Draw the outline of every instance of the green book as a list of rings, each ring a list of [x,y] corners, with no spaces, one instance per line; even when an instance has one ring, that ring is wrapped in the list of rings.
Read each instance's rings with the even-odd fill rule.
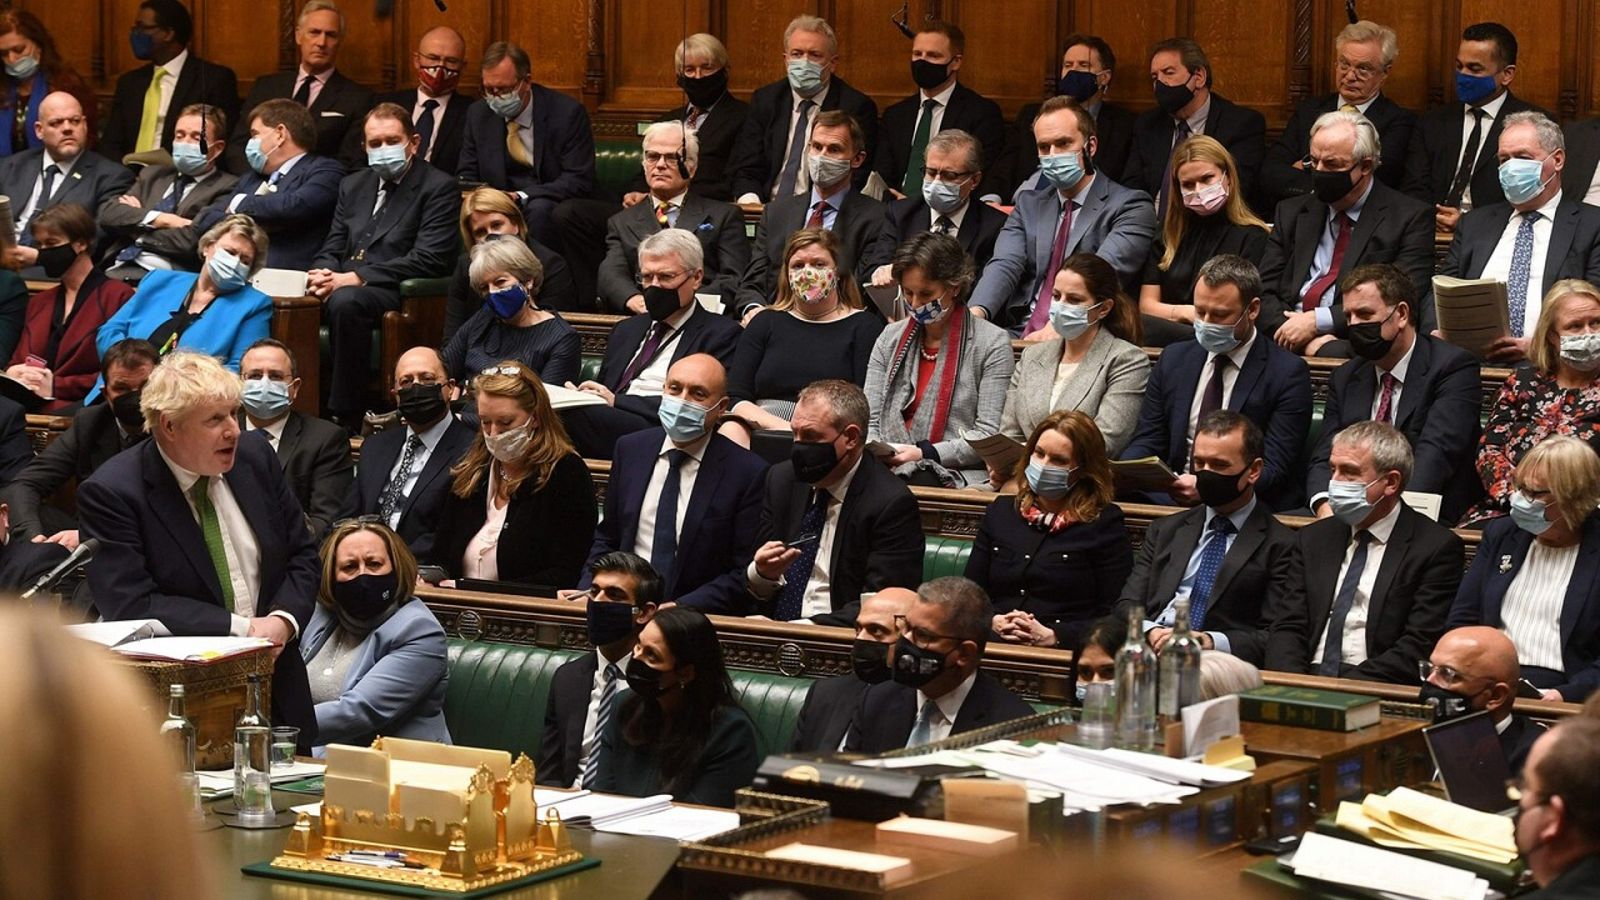
[[[1335,731],[1351,731],[1377,724],[1380,716],[1380,698],[1350,693],[1276,685],[1269,685],[1241,693],[1239,712],[1241,720]]]

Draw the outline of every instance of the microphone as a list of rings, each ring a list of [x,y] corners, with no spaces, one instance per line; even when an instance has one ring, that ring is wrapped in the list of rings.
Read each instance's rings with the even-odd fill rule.
[[[81,542],[65,559],[38,579],[31,588],[21,595],[21,599],[28,600],[40,591],[52,589],[66,576],[89,562],[97,552],[100,546],[98,539],[91,538]]]

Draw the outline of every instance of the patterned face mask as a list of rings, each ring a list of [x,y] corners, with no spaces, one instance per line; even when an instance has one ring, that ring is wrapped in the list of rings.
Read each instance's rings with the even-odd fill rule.
[[[832,293],[837,283],[837,272],[834,268],[805,265],[790,270],[789,276],[791,289],[800,302],[813,305],[820,303]]]

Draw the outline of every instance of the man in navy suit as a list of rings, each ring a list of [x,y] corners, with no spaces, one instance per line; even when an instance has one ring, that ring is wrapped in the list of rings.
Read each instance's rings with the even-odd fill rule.
[[[232,193],[223,197],[200,213],[193,225],[202,234],[229,213],[249,214],[269,235],[267,267],[308,271],[325,240],[336,208],[343,169],[336,161],[309,152],[317,137],[311,113],[293,100],[267,100],[254,109],[247,134],[254,148],[251,171],[240,178]]]
[[[711,354],[725,368],[730,366],[742,329],[732,320],[704,309],[694,297],[704,278],[701,241],[683,229],[666,229],[646,237],[638,246],[639,280],[647,297],[647,312],[620,321],[612,330],[597,381],[585,381],[576,388],[600,396],[607,404],[564,409],[560,414],[577,449],[585,458],[610,459],[618,437],[655,426],[669,367],[691,354]]]
[[[852,669],[849,673],[817,680],[811,684],[796,722],[792,751],[801,753],[832,752],[843,749],[844,740],[862,697],[871,686],[884,683],[892,677],[888,654],[900,636],[897,619],[905,616],[917,598],[916,592],[908,588],[890,587],[878,591],[862,600],[854,623],[855,635],[851,656]]]
[[[325,301],[331,349],[332,374],[327,405],[332,414],[346,421],[355,422],[363,411],[373,331],[386,311],[400,308],[400,284],[407,279],[441,277],[451,272],[459,242],[457,229],[460,195],[454,179],[420,159],[420,137],[415,133],[407,110],[395,104],[381,104],[368,113],[363,124],[369,167],[349,174],[341,181],[338,204],[327,237],[308,274],[307,293]]]
[[[390,428],[372,435],[364,442],[354,490],[349,493],[340,517],[376,514],[405,540],[415,555],[425,557],[432,551],[441,502],[451,483],[449,470],[473,442],[475,430],[459,420],[448,408],[456,389],[436,348],[418,347],[406,351],[396,363],[394,393],[404,428]]]
[[[185,5],[177,0],[141,0],[130,39],[135,58],[149,61],[117,78],[110,110],[101,129],[99,152],[117,162],[126,154],[164,148],[171,151],[178,113],[192,103],[216,106],[231,121],[237,115],[239,103],[236,75],[231,68],[204,60],[192,53],[193,19]],[[150,95],[151,82],[159,67],[161,80],[157,96]],[[226,132],[211,135],[212,140],[223,141]],[[146,108],[149,103],[156,103],[156,109]]]
[[[531,60],[523,47],[507,42],[495,42],[486,49],[482,65],[483,99],[468,108],[458,173],[463,181],[481,182],[513,194],[521,205],[532,236],[548,246],[559,246],[559,237],[552,221],[553,210],[562,200],[590,195],[595,185],[595,148],[588,115],[581,103],[531,81]]]
[[[715,357],[702,353],[683,357],[670,367],[660,405],[661,427],[645,429],[620,438],[616,443],[604,510],[590,554],[591,562],[614,550],[629,550],[649,560],[665,581],[664,597],[681,605],[711,613],[738,615],[748,612],[749,598],[743,576],[752,558],[767,464],[758,456],[716,433],[717,422],[728,405],[725,368]]]
[[[1032,715],[1032,707],[979,668],[990,631],[990,600],[977,584],[960,576],[948,576],[923,583],[906,613],[893,659],[893,680],[866,689],[845,739],[846,752],[874,754],[931,743],[954,735]]]
[[[302,750],[316,744],[316,723],[305,667],[295,643],[310,619],[319,582],[320,563],[301,510],[268,443],[262,437],[241,434],[237,418],[241,401],[240,380],[210,356],[182,350],[167,355],[142,390],[141,407],[152,439],[112,458],[78,488],[78,500],[83,538],[99,540],[100,548],[86,575],[97,607],[106,620],[156,618],[175,635],[261,636],[278,645],[271,693],[274,722],[298,726]]]
[[[1196,423],[1208,413],[1223,408],[1234,410],[1254,422],[1265,435],[1264,467],[1256,487],[1260,499],[1272,510],[1282,511],[1300,506],[1302,482],[1298,472],[1311,415],[1312,393],[1308,367],[1303,359],[1279,347],[1254,326],[1261,309],[1261,277],[1253,264],[1239,256],[1225,254],[1213,258],[1203,265],[1195,283],[1196,340],[1176,343],[1165,349],[1150,376],[1134,437],[1122,454],[1123,460],[1157,456],[1174,472],[1182,473],[1152,501],[1189,506],[1199,502],[1195,475],[1189,471]]]
[[[471,98],[455,90],[465,63],[466,44],[459,32],[448,26],[437,26],[424,33],[411,60],[419,82],[415,89],[395,91],[377,96],[376,103],[393,103],[409,111],[419,142],[418,155],[439,170],[453,177],[457,173],[466,111],[473,102]]]
[[[890,266],[895,250],[913,237],[931,231],[953,234],[976,265],[979,275],[994,253],[995,243],[1007,219],[1005,214],[986,203],[973,201],[984,178],[982,149],[976,137],[964,131],[946,128],[928,141],[924,170],[928,175],[919,175],[919,188],[915,195],[887,204],[885,221],[871,258],[871,284],[880,287],[893,283]]]

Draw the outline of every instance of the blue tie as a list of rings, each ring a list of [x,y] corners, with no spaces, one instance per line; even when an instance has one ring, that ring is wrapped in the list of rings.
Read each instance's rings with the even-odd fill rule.
[[[1344,578],[1340,585],[1329,619],[1324,642],[1322,660],[1317,674],[1325,676],[1338,676],[1341,662],[1345,623],[1352,606],[1355,594],[1365,566],[1371,534],[1363,529],[1356,537],[1356,546]]]
[[[603,736],[609,724],[621,674],[619,667],[614,663],[608,663],[604,671],[604,681],[597,708],[595,731],[587,748],[580,777],[580,787],[587,789],[592,788],[597,776]]]
[[[1235,531],[1230,519],[1218,513],[1212,519],[1200,557],[1200,563],[1190,590],[1190,627],[1195,630],[1201,630],[1209,603],[1210,594],[1227,551],[1228,544],[1227,537]]]
[[[174,214],[177,209],[189,185],[193,180],[189,176],[180,174],[176,178],[169,190],[152,208],[151,212]],[[119,252],[115,261],[119,264],[131,263],[144,250],[135,243]]]
[[[785,582],[777,601],[774,618],[780,621],[791,621],[800,618],[803,599],[819,549],[830,495],[826,490],[813,489],[812,497],[801,522],[801,538],[811,538],[802,544],[799,555],[786,570],[784,576]]]
[[[942,712],[933,699],[929,698],[922,706],[913,729],[910,734],[906,747],[913,747],[928,744],[931,740],[931,729],[933,721],[936,716],[942,716]]]
[[[1526,297],[1530,279],[1534,242],[1534,224],[1542,215],[1535,210],[1523,214],[1515,237],[1513,253],[1507,283],[1510,326],[1512,337],[1524,337],[1523,321],[1526,311]]]
[[[675,448],[667,451],[668,470],[658,498],[650,560],[652,565],[660,575],[664,584],[671,585],[677,550],[677,514],[680,490],[682,463],[690,457],[685,451]]]
[[[773,199],[778,199],[793,195],[796,191],[799,174],[806,151],[809,134],[809,112],[816,105],[811,99],[804,99],[799,105],[799,115],[789,148],[788,156],[778,181]]]

